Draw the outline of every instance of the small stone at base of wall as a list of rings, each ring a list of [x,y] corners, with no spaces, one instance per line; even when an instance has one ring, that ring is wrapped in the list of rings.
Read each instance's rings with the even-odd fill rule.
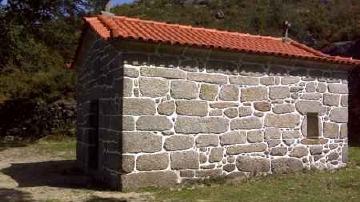
[[[121,177],[121,181],[122,189],[125,190],[130,190],[137,189],[141,187],[148,187],[152,186],[159,187],[169,187],[173,186],[177,184],[177,176],[175,172],[171,171],[155,171],[157,172],[151,171],[153,172],[145,172],[135,173],[123,175]]]
[[[209,170],[198,170],[195,172],[195,176],[198,177],[216,177],[221,176],[222,172],[222,170],[220,169],[213,169]]]
[[[275,159],[271,160],[271,168],[272,172],[276,174],[279,173],[287,173],[292,172],[299,171],[303,169],[303,164],[301,160],[294,158],[277,158],[279,159]]]
[[[241,171],[255,173],[264,172],[268,172],[270,169],[270,162],[267,158],[255,157],[247,157],[239,156],[236,161],[236,167]]]

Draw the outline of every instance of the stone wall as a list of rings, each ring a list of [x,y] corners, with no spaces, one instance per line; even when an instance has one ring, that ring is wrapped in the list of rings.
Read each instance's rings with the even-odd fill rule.
[[[88,174],[94,176],[94,179],[100,182],[104,182],[108,186],[115,189],[119,189],[119,168],[121,160],[121,155],[120,132],[122,129],[117,127],[121,121],[121,110],[115,106],[115,101],[120,99],[122,92],[122,77],[123,71],[120,67],[121,56],[115,48],[110,44],[105,42],[99,38],[93,32],[87,32],[84,37],[82,46],[78,57],[83,59],[76,64],[77,78],[77,138],[77,164]]]
[[[112,177],[110,182],[120,182],[117,186],[123,189],[132,189],[147,186],[171,186],[184,181],[211,177],[264,175],[274,173],[284,173],[314,168],[323,169],[332,169],[345,166],[347,159],[347,101],[348,97],[347,72],[331,65],[325,68],[309,61],[302,66],[296,63],[289,63],[282,59],[271,62],[264,60],[265,56],[254,56],[249,59],[248,55],[204,50],[188,50],[183,48],[165,49],[159,46],[145,46],[140,46],[141,52],[135,52],[120,46],[116,62],[112,59],[103,64],[96,63],[105,56],[97,57],[90,54],[89,60],[96,66],[88,66],[83,75],[97,75],[97,82],[87,79],[82,80],[89,85],[78,91],[88,91],[91,98],[96,92],[89,91],[97,85],[101,94],[99,102],[99,135],[101,142],[99,149],[99,167]],[[319,140],[307,139],[306,112],[319,112]],[[94,129],[88,129],[79,124],[80,136],[86,133],[89,138]],[[84,151],[78,150],[78,157],[84,157]],[[81,106],[89,104],[89,98],[86,102],[80,101]],[[84,114],[88,114],[88,108],[82,107]],[[88,120],[80,115],[79,121]],[[100,75],[94,71],[103,71]]]

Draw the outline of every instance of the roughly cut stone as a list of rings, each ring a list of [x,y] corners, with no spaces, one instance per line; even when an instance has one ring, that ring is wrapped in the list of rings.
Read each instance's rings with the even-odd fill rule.
[[[265,128],[265,131],[264,136],[266,140],[275,139],[280,139],[281,137],[281,133],[279,128]]]
[[[290,87],[290,92],[296,93],[302,91],[303,89],[303,87],[296,86],[294,87]]]
[[[306,147],[302,146],[295,146],[291,152],[290,151],[290,156],[293,157],[301,158],[301,157],[309,155],[308,154],[308,149]]]
[[[348,95],[342,95],[341,98],[341,106],[346,107],[348,106]]]
[[[188,178],[194,177],[195,174],[193,170],[181,170],[180,173],[180,177],[190,177]]]
[[[221,176],[222,172],[222,170],[220,169],[213,169],[209,170],[196,170],[195,172],[195,176],[198,177],[211,177],[209,178],[217,177]]]
[[[270,111],[271,107],[271,104],[269,102],[265,102],[263,101],[261,102],[254,102],[254,108],[259,111],[266,112],[266,111]]]
[[[294,131],[284,131],[282,135],[283,137],[283,139],[295,139],[300,137],[300,132],[296,130]]]
[[[269,127],[286,128],[293,128],[299,125],[300,123],[300,116],[295,114],[284,114],[280,115],[274,114],[266,114],[265,119],[265,126]]]
[[[282,99],[290,97],[290,91],[289,87],[283,86],[277,86],[275,87],[270,87],[269,95],[270,99]]]
[[[123,82],[122,80],[123,84],[123,91],[122,93],[123,97],[130,97],[132,96],[133,88],[133,81],[131,79],[127,78],[123,78]],[[117,82],[122,82],[118,80],[117,80]]]
[[[339,105],[340,95],[332,94],[324,94],[323,97],[323,101],[324,105],[331,106],[337,106]]]
[[[239,104],[236,102],[213,102],[215,103],[210,103],[210,106],[211,108],[222,109],[233,107],[237,107]]]
[[[207,114],[208,106],[206,101],[188,100],[190,101],[182,100],[178,100],[180,101],[176,101],[176,110],[177,114],[181,115],[196,116],[206,116]]]
[[[129,173],[133,171],[135,167],[135,157],[132,155],[122,155],[121,162],[122,160],[121,167],[121,171],[125,173]]]
[[[204,100],[213,101],[216,99],[219,90],[217,85],[207,84],[202,84],[200,89],[200,93],[199,97]]]
[[[339,128],[338,124],[334,123],[324,122],[323,125],[323,136],[326,138],[330,138],[335,139],[339,137]]]
[[[348,108],[344,107],[340,107],[342,108],[335,108],[330,111],[330,120],[338,123],[347,123],[348,121]]]
[[[347,124],[341,124],[340,131],[340,138],[343,138],[341,139],[346,138],[348,137],[348,129]]]
[[[123,153],[138,153],[142,152],[151,153],[156,152],[161,150],[162,146],[162,137],[158,135],[156,135],[151,132],[123,132],[122,135],[122,147]]]
[[[295,140],[293,139],[283,139],[283,142],[288,146],[289,146],[295,143]]]
[[[308,100],[319,100],[322,96],[322,94],[318,93],[305,93],[301,95],[301,99]]]
[[[231,76],[230,75],[229,80],[231,84],[242,85],[258,85],[259,83],[259,78],[254,77],[240,76]]]
[[[177,170],[186,169],[198,169],[199,167],[199,156],[198,152],[192,151],[184,151],[182,152],[175,152],[171,153],[170,157],[171,161],[171,169]]]
[[[223,154],[224,148],[212,148],[210,152],[209,158],[209,162],[211,163],[216,162],[220,162],[223,158]]]
[[[236,108],[228,108],[224,110],[224,115],[229,118],[234,118],[238,116],[238,109]]]
[[[171,96],[176,99],[193,99],[197,98],[198,93],[198,89],[196,83],[191,81],[177,80],[173,81],[171,81]]]
[[[344,145],[342,148],[341,152],[342,156],[342,161],[343,163],[347,163],[348,161],[348,145]]]
[[[271,85],[275,85],[275,81],[274,77],[263,77],[261,78],[260,79],[260,83],[263,85],[267,85],[265,86]]]
[[[155,114],[156,110],[155,106],[155,102],[153,100],[145,98],[123,98],[123,104],[122,108],[123,112],[123,115],[136,115],[134,116],[143,115],[151,115]]]
[[[149,78],[141,77],[139,80],[139,85],[142,96],[149,97],[161,97],[166,96],[169,90],[169,85],[167,80],[163,79]]]
[[[265,87],[250,87],[248,88],[242,88],[241,91],[241,100],[242,102],[249,101],[259,101],[266,100],[268,97],[267,88]]]
[[[223,75],[219,74],[215,74],[199,73],[195,73],[189,72],[187,75],[187,79],[193,81],[209,83],[220,84],[226,84],[227,82],[227,77]]]
[[[310,151],[311,155],[317,155],[322,154],[323,148],[322,146],[310,146]]]
[[[230,172],[234,171],[236,167],[235,168],[235,164],[227,164],[223,166],[223,170],[229,172]]]
[[[274,147],[273,149],[272,147],[270,154],[273,156],[282,156],[286,155],[287,151],[287,147]]]
[[[258,152],[264,152],[266,150],[267,146],[267,144],[263,143],[252,143],[254,144],[244,145],[239,145],[231,146],[227,147],[226,152],[229,155],[233,155],[245,153]]]
[[[332,152],[327,155],[327,159],[328,161],[337,160],[339,158],[339,154],[336,152]]]
[[[135,68],[129,68],[125,67],[124,70],[124,76],[128,77],[137,78],[139,75],[139,71]]]
[[[346,94],[350,93],[348,91],[348,85],[346,84],[335,84],[331,83],[329,84],[328,85],[328,89],[330,93],[342,94]]]
[[[300,101],[296,102],[295,106],[297,110],[298,111],[302,114],[313,113],[320,113],[322,110],[323,109],[321,103],[317,101]]]
[[[248,118],[239,118],[231,120],[230,125],[231,130],[244,129],[260,129],[262,126],[261,120],[259,118],[255,117],[250,117]]]
[[[236,160],[236,166],[240,171],[249,172],[253,173],[266,172],[270,171],[270,162],[267,158],[257,157],[247,157],[239,156]]]
[[[138,156],[136,160],[136,166],[137,170],[142,171],[161,170],[165,169],[168,167],[169,161],[169,157],[167,153],[160,153],[158,154],[147,154]]]
[[[191,134],[204,133],[222,133],[228,130],[229,126],[229,122],[227,119],[220,117],[203,117],[205,118],[198,117],[194,117],[178,116],[176,120],[175,129],[177,133]]]
[[[311,82],[307,83],[305,88],[306,92],[315,92],[316,90],[316,83],[314,82]]]
[[[252,113],[252,108],[250,107],[239,107],[238,109],[239,113],[239,117],[241,117],[250,116]]]
[[[247,134],[247,139],[249,143],[262,142],[264,141],[264,136],[261,130],[255,130],[253,131],[248,131]]]
[[[171,171],[158,171],[154,172],[146,172],[134,173],[123,175],[121,175],[121,183],[124,190],[137,189],[143,187],[155,186],[156,187],[168,187],[175,186],[177,183],[177,178],[178,178],[175,172]]]
[[[175,102],[173,101],[167,101],[160,103],[158,107],[158,113],[162,115],[170,115],[174,113],[175,109]]]
[[[219,143],[219,139],[217,135],[199,135],[196,139],[196,143],[197,147],[203,147],[214,146],[218,146]]]
[[[278,104],[273,107],[273,112],[277,114],[281,114],[290,113],[295,111],[295,108],[293,104]]]
[[[235,161],[235,157],[233,156],[228,156],[227,158],[227,162],[230,163],[234,163]]]
[[[220,136],[220,141],[221,145],[229,145],[238,144],[242,144],[246,143],[246,132],[244,131],[230,131],[232,132],[228,132]]]
[[[207,155],[204,153],[200,153],[199,160],[201,164],[202,162],[202,164],[207,162]]]
[[[267,140],[266,143],[267,143],[269,147],[274,147],[278,146],[281,142],[281,140]]]
[[[289,76],[281,78],[281,84],[286,85],[298,83],[300,80],[300,79],[301,78],[292,76]]]
[[[326,92],[327,87],[326,83],[318,83],[318,85],[316,91],[320,93],[322,93]]]
[[[219,97],[221,100],[228,101],[235,101],[239,100],[239,89],[234,85],[223,85],[220,91],[220,93]]]
[[[142,76],[153,77],[161,77],[171,79],[185,79],[186,77],[186,73],[183,71],[179,69],[169,68],[156,68],[142,67],[140,71],[140,72]]]
[[[222,110],[220,109],[214,109],[209,111],[209,116],[222,116],[223,114]]]
[[[255,113],[254,111],[254,115],[258,117],[263,117],[264,116],[264,112],[260,112],[256,111]]]
[[[191,136],[179,135],[175,135],[169,137],[165,140],[164,147],[167,151],[184,150],[188,149],[193,147],[194,143],[194,138]]]
[[[122,126],[121,130],[124,131],[131,131],[135,130],[135,122],[133,117],[131,116],[122,116]]]
[[[301,160],[294,158],[280,158],[276,159],[272,159],[271,162],[271,169],[273,173],[277,174],[284,173],[288,173],[292,172],[301,171],[303,168],[303,164]]]
[[[143,116],[139,117],[136,123],[136,126],[137,130],[150,131],[163,131],[168,130],[172,128],[172,122],[165,116],[153,116],[145,115],[147,116]]]

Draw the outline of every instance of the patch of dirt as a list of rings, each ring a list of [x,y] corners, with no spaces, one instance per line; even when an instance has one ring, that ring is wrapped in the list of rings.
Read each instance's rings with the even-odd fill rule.
[[[103,201],[107,202],[140,201],[151,201],[155,198],[149,193],[125,193],[113,191],[103,191],[95,187],[90,178],[82,175],[80,171],[76,169],[75,163],[75,159],[66,160],[55,154],[39,153],[35,147],[18,147],[14,148],[8,148],[0,151],[0,202],[29,201],[79,201],[92,202]]]

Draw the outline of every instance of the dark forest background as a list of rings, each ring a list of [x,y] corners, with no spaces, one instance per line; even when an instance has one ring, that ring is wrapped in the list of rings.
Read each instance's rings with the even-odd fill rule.
[[[6,4],[0,4],[0,136],[37,137],[50,133],[74,134],[75,103],[74,99],[75,71],[71,67],[83,25],[82,16],[98,14],[103,9],[107,1],[97,0],[8,0]],[[354,0],[138,0],[131,4],[125,4],[111,8],[112,12],[118,15],[133,16],[145,19],[151,19],[169,22],[263,35],[281,36],[283,31],[283,22],[287,20],[291,22],[290,37],[315,48],[331,54],[338,54],[360,58],[360,0]]]

